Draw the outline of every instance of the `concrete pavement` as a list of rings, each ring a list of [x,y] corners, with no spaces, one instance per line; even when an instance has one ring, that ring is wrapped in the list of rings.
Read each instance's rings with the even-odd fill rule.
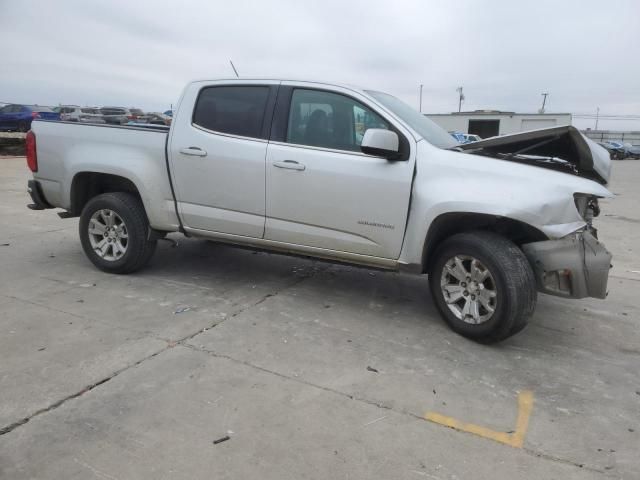
[[[615,256],[608,300],[567,301],[541,295],[533,322],[521,334],[497,346],[479,346],[452,333],[439,318],[428,294],[426,279],[236,249],[178,237],[177,249],[162,241],[151,267],[131,276],[113,276],[97,271],[83,255],[77,236],[77,220],[60,220],[52,211],[32,212],[25,208],[27,171],[23,159],[0,159],[0,312],[0,479],[253,478],[577,479],[640,478],[640,308],[636,292],[640,282],[640,216],[637,212],[640,162],[615,162],[612,188],[618,198],[603,203],[603,214],[597,221],[601,237]],[[486,432],[464,433],[424,419],[428,412],[511,436],[526,416],[522,449],[488,440]],[[527,413],[518,402],[519,392],[532,391],[533,405]],[[227,436],[231,439],[214,445],[213,441]]]

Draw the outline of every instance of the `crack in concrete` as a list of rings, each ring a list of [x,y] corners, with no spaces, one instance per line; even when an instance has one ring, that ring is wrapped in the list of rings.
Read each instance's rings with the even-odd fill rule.
[[[103,326],[107,326],[109,319],[97,319],[83,315],[56,308],[49,305],[10,295],[0,294],[2,297],[21,302],[55,312],[70,316],[77,319],[90,322],[95,322]],[[126,326],[119,326],[118,328],[139,336],[136,340],[140,340],[144,338],[151,338],[162,341],[170,341],[167,339],[153,334],[149,334],[144,330],[138,329]]]
[[[378,401],[354,395],[348,393],[291,376],[259,366],[247,361],[238,359],[225,354],[220,354],[202,347],[198,347],[181,342],[179,342],[179,346],[198,352],[204,353],[215,358],[222,358],[283,379],[291,381],[314,388],[388,411],[391,411],[421,421],[426,421],[423,416],[404,409],[398,409]],[[522,446],[521,450],[529,455],[547,460],[564,464],[603,475],[607,477],[618,478],[614,474],[597,468],[588,466],[571,460],[536,451],[536,450]],[[466,435],[473,435],[473,434],[453,429],[456,432]],[[451,427],[442,426],[446,429]]]
[[[27,423],[39,415],[49,412],[58,408],[67,402],[93,390],[97,387],[106,383],[117,376],[133,367],[135,367],[171,348],[170,346],[167,346],[135,362],[120,369],[101,379],[96,382],[84,387],[84,388],[77,392],[60,399],[46,407],[42,408],[27,416],[0,429],[0,436],[7,434],[19,427]]]
[[[347,393],[328,387],[316,384],[272,370],[226,355],[185,343],[208,330],[220,325],[227,321],[263,303],[270,298],[313,277],[320,272],[324,273],[330,269],[331,265],[324,269],[314,269],[309,275],[305,275],[293,282],[271,293],[267,293],[254,303],[240,308],[224,319],[175,341],[165,340],[169,345],[135,362],[84,388],[80,391],[68,396],[17,421],[0,429],[0,436],[6,434],[27,423],[35,417],[56,409],[68,401],[72,400],[106,383],[120,374],[149,360],[178,345],[193,351],[201,352],[216,358],[222,358],[278,377],[337,395],[381,409],[394,412],[421,421],[425,421],[424,417],[407,410],[394,408],[381,402]],[[612,478],[617,478],[614,474],[570,460],[537,451],[529,448],[524,447],[520,449],[529,455],[546,460],[560,463],[596,473]],[[74,315],[68,312],[61,311],[59,312]],[[458,432],[467,435],[472,435],[465,432]],[[16,297],[16,300],[27,301]],[[33,305],[44,306],[35,303]]]
[[[79,397],[106,383],[122,373],[141,364],[146,361],[151,359],[172,348],[177,344],[184,345],[185,342],[210,329],[222,324],[228,319],[233,318],[250,309],[261,304],[269,298],[276,296],[284,290],[294,287],[307,279],[311,278],[319,272],[323,272],[331,268],[330,266],[322,270],[318,269],[313,270],[311,274],[302,276],[294,281],[270,293],[264,295],[256,301],[250,304],[240,308],[224,319],[201,329],[178,340],[174,341],[162,339],[167,342],[167,346],[131,364],[124,367],[70,395],[66,396],[47,406],[36,411],[29,415],[1,428],[0,429],[0,436],[7,434],[38,416],[56,409],[69,401]],[[56,311],[79,318],[86,319],[81,316],[17,297],[2,295],[2,296]],[[157,337],[150,335],[150,337],[160,339]]]

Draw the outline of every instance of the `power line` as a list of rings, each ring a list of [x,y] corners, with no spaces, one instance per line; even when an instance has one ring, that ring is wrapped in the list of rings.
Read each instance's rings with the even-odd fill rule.
[[[611,121],[640,121],[640,117],[636,118],[629,118],[611,117],[600,115],[598,116],[594,114],[595,115],[585,116],[575,115],[571,116],[574,118],[581,119],[597,119]]]

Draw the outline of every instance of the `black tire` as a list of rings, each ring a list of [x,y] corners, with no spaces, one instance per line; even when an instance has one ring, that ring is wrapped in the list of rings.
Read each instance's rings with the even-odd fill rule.
[[[19,132],[21,132],[23,133],[28,131],[30,127],[30,126],[27,122],[23,121],[22,121],[20,122],[19,122],[17,127]]]
[[[110,273],[125,274],[134,272],[142,268],[148,263],[156,249],[157,240],[148,240],[149,224],[144,208],[139,198],[132,194],[123,192],[101,194],[91,199],[85,206],[80,217],[79,226],[79,234],[84,252],[94,265],[104,271]],[[128,236],[126,250],[120,259],[108,260],[100,257],[92,247],[89,232],[89,222],[95,212],[106,209],[116,213],[122,220],[126,226]]]
[[[529,262],[521,250],[513,242],[495,233],[482,231],[456,234],[442,243],[437,249],[429,276],[430,290],[440,314],[454,331],[468,338],[483,343],[492,343],[501,341],[521,331],[527,324],[528,320],[534,312],[537,299],[537,291],[535,277]],[[492,316],[483,323],[476,324],[468,323],[457,317],[449,308],[440,284],[443,270],[447,262],[457,255],[470,256],[480,261],[490,273],[493,278],[497,294],[495,308]]]

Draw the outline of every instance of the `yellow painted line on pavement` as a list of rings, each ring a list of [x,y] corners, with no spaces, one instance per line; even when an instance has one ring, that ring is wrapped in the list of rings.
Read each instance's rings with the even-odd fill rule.
[[[518,398],[518,413],[514,433],[499,432],[486,427],[470,423],[466,423],[451,417],[440,414],[436,412],[428,412],[424,418],[428,421],[461,431],[469,433],[517,448],[522,448],[527,430],[533,406],[534,397],[532,392],[527,390],[519,393]]]

